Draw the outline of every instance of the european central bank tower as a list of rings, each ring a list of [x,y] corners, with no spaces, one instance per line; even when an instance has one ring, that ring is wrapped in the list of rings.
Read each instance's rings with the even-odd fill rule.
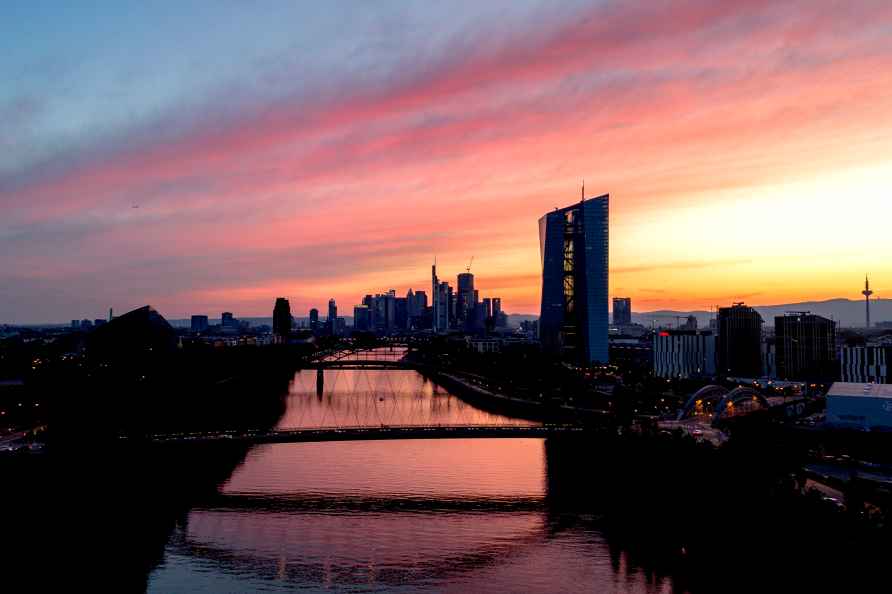
[[[547,213],[539,219],[540,252],[542,261],[542,297],[539,324],[539,335],[543,349],[558,355],[566,361],[582,366],[587,366],[593,363],[608,363],[608,250],[609,194],[585,199],[573,205]]]

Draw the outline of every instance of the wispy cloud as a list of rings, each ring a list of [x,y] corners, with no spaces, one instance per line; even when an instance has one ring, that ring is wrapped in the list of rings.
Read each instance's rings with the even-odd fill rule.
[[[203,85],[186,99],[108,129],[92,129],[48,152],[33,122],[48,116],[44,98],[17,98],[0,109],[21,123],[0,133],[0,146],[16,145],[22,156],[0,162],[1,282],[30,277],[52,285],[116,273],[121,289],[107,299],[133,299],[147,287],[162,287],[159,304],[179,307],[242,295],[273,291],[316,297],[331,294],[350,303],[365,291],[374,273],[384,285],[424,281],[424,267],[434,253],[457,263],[477,254],[481,283],[528,310],[535,310],[539,284],[535,219],[544,211],[573,197],[572,186],[582,176],[614,195],[613,214],[620,243],[635,217],[666,215],[730,189],[758,191],[761,186],[821,175],[829,168],[887,159],[878,148],[892,139],[890,96],[892,52],[883,34],[892,14],[889,2],[749,2],[686,0],[670,3],[607,3],[569,12],[544,6],[506,28],[493,19],[433,44],[407,36],[414,45],[398,53],[380,32],[357,31],[362,52],[397,52],[393,66],[359,75],[348,65],[324,78],[292,55],[279,55],[244,76],[252,84]],[[614,249],[612,274],[644,284],[662,270],[704,270],[704,275],[755,263],[720,245],[706,258],[667,262],[658,246],[675,239],[667,229],[647,255]],[[19,316],[39,317],[23,299]]]

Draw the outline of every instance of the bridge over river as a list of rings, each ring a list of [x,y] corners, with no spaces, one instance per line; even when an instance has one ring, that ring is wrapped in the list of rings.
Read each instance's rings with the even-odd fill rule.
[[[582,435],[594,429],[586,426],[567,424],[529,424],[460,425],[454,424],[439,425],[353,426],[343,426],[278,429],[267,431],[234,431],[163,434],[152,435],[147,438],[149,442],[159,444],[210,443],[245,443],[250,444],[383,440],[429,439],[506,438],[542,438],[560,435]]]

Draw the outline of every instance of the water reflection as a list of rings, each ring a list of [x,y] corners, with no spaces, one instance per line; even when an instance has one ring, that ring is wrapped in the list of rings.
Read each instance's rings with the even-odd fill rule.
[[[524,424],[528,422],[484,411],[465,402],[416,372],[405,370],[386,370],[328,369],[324,371],[302,371],[297,373],[289,389],[286,412],[278,425],[280,429],[340,426],[355,426],[457,424]]]
[[[636,562],[607,540],[602,519],[591,505],[591,478],[582,471],[586,445],[531,439],[507,440],[433,440],[264,445],[252,449],[217,494],[193,508],[168,541],[164,563],[149,576],[149,592],[310,590],[466,592],[470,591],[553,592],[592,589],[609,592],[670,592],[674,586],[660,572],[639,570]],[[326,426],[331,424],[516,422],[511,419],[475,409],[413,372],[344,370],[334,373],[327,371],[321,398],[317,396],[317,374],[304,372],[296,375],[280,427]]]

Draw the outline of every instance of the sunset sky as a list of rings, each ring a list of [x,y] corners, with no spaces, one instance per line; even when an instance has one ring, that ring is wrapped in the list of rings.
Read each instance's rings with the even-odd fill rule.
[[[430,264],[436,255],[442,276],[452,283],[471,258],[480,293],[501,298],[508,313],[539,313],[540,270],[537,220],[544,212],[579,199],[582,178],[589,196],[611,193],[611,296],[631,296],[635,310],[706,308],[739,300],[761,304],[858,296],[865,272],[870,272],[879,298],[892,294],[892,4],[886,0],[607,2],[513,0],[329,2],[72,2],[12,0],[0,4],[0,322],[39,322],[98,317],[150,303],[171,319],[230,310],[238,316],[269,316],[276,296],[290,297],[295,316],[334,297],[347,316],[365,293],[430,289]]]

